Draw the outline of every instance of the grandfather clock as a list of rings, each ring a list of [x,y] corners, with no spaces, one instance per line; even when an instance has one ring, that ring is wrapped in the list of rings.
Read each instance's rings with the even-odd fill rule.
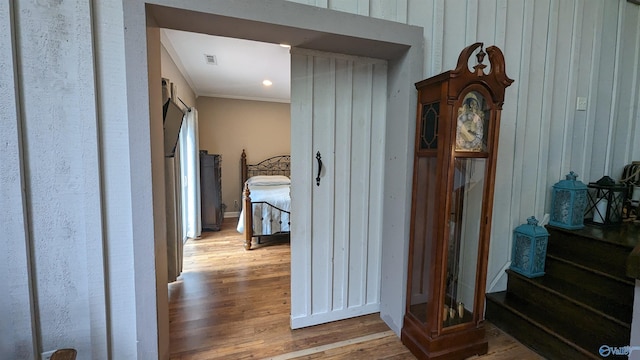
[[[487,265],[500,118],[506,88],[514,81],[506,76],[503,53],[496,46],[490,46],[484,52],[482,43],[476,43],[462,50],[456,68],[416,83],[418,94],[417,122],[415,144],[406,312],[402,332],[402,342],[420,359],[459,359],[488,352],[483,320]],[[483,63],[487,54],[490,67]],[[470,59],[475,52],[475,61],[470,65]]]

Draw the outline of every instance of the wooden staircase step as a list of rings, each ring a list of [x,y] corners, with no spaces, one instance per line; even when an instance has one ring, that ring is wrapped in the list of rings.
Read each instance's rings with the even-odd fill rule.
[[[486,294],[486,319],[541,355],[550,359],[570,359],[574,360],[587,359],[601,359],[597,354],[597,350],[589,352],[561,334],[563,332],[571,333],[576,327],[557,318],[553,324],[542,322],[541,318],[549,320],[549,316],[531,308],[529,303],[515,296],[511,295],[504,292],[490,293]]]
[[[599,350],[602,345],[622,347],[629,344],[635,285],[635,281],[626,275],[627,260],[634,247],[640,242],[640,226],[602,227],[587,225],[582,230],[568,230],[546,225],[549,235],[545,271],[545,276],[530,278],[508,269],[507,291],[486,294],[486,319],[545,357],[552,359],[600,359]]]
[[[629,344],[630,338],[630,322],[624,322],[599,309],[584,303],[581,299],[572,298],[571,294],[563,293],[547,286],[541,278],[530,279],[507,269],[509,277],[507,291],[510,298],[520,298],[523,303],[527,304],[526,309],[532,318],[542,315],[537,321],[557,331],[561,335],[582,347],[589,350],[597,350],[602,344]],[[570,328],[564,328],[567,324]]]
[[[546,259],[545,270],[545,274],[540,281],[548,283],[550,287],[562,292],[565,288],[574,298],[583,299],[585,303],[592,303],[592,306],[603,309],[615,304],[618,310],[614,310],[611,314],[624,321],[630,321],[633,307],[633,298],[635,283],[630,279],[621,279],[599,271],[566,260],[549,254]],[[600,306],[601,303],[606,303],[605,306]]]
[[[633,304],[624,304],[622,298],[617,298],[612,293],[610,297],[601,296],[602,294],[584,288],[581,284],[579,285],[549,276],[545,276],[534,280],[534,281],[553,292],[561,294],[572,299],[576,299],[581,303],[590,308],[596,309],[601,312],[623,323],[630,324],[633,311]]]
[[[631,241],[627,240],[625,231],[621,233],[615,229],[587,225],[581,230],[567,230],[547,225],[547,229],[550,235],[546,254],[564,259],[621,279],[627,279],[626,272],[626,260],[636,244],[635,238]]]

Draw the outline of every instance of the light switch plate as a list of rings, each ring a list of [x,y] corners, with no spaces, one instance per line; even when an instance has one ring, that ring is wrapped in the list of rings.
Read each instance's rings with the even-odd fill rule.
[[[583,111],[585,111],[587,108],[587,98],[585,97],[577,97],[576,110]]]

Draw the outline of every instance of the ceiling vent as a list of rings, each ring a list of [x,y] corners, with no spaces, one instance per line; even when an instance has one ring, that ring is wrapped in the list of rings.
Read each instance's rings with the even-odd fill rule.
[[[217,65],[217,60],[215,55],[211,55],[205,54],[205,59],[207,64],[212,65]]]

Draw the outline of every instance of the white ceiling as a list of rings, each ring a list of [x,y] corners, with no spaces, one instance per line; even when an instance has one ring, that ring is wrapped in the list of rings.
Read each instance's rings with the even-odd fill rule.
[[[275,44],[166,29],[161,29],[161,36],[162,43],[197,96],[221,97],[278,102],[290,102],[290,62],[289,49]],[[206,60],[206,54],[215,56],[217,65],[209,65]],[[274,84],[266,88],[262,83],[266,78]]]

